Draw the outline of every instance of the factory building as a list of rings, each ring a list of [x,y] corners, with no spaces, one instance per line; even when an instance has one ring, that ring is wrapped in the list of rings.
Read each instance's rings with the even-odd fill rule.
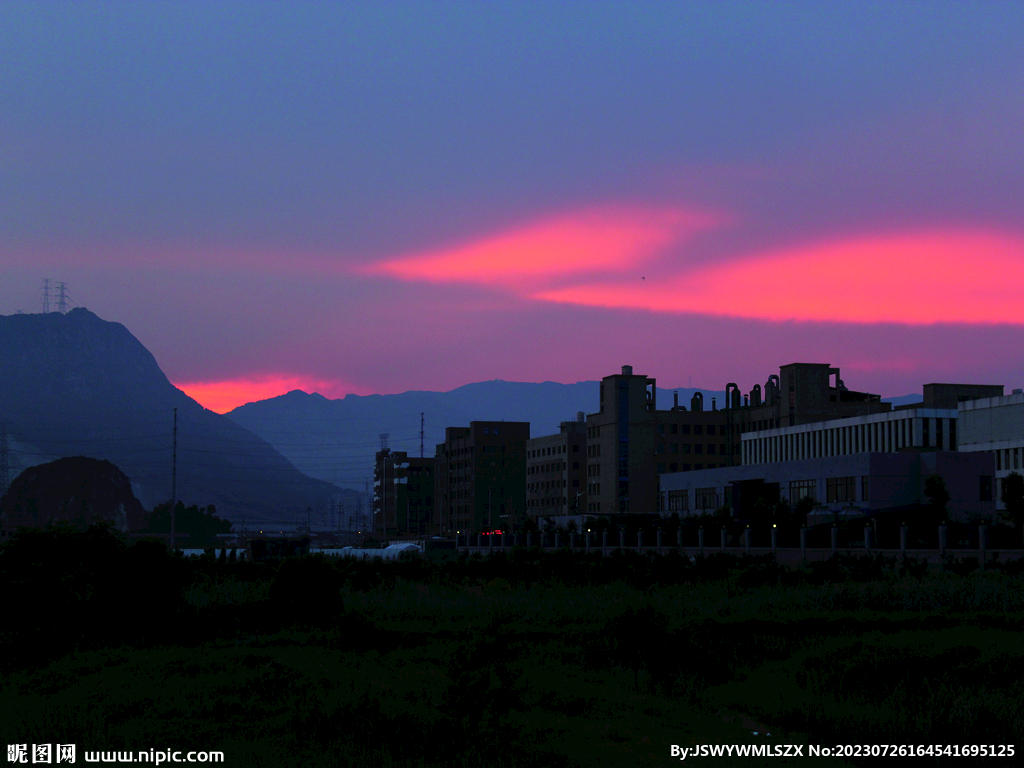
[[[526,474],[526,515],[535,518],[539,517],[573,515],[579,514],[587,509],[587,465],[586,452],[587,442],[585,413],[579,412],[575,421],[562,422],[558,433],[534,438],[527,441]]]

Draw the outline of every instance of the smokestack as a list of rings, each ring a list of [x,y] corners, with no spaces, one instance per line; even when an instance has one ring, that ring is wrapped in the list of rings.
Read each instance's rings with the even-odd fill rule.
[[[678,391],[674,391],[674,409],[678,409],[679,402],[678,399]]]

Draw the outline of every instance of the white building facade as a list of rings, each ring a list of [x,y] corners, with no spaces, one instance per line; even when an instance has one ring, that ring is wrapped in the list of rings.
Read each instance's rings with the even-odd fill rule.
[[[1013,394],[964,402],[958,405],[960,440],[959,450],[966,452],[987,452],[993,454],[995,465],[995,494],[998,510],[1006,509],[1001,500],[1003,479],[1011,473],[1024,474],[1024,392],[1018,389]]]
[[[746,433],[742,437],[742,465],[752,465],[870,453],[891,453],[906,450],[958,450],[958,409],[911,408],[888,412]]]

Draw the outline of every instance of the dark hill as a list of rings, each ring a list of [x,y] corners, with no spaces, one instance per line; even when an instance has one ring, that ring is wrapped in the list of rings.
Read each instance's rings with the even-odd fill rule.
[[[178,410],[177,498],[188,504],[215,505],[223,517],[234,519],[257,516],[268,519],[305,521],[308,506],[317,517],[327,518],[330,500],[344,493],[327,483],[305,476],[266,442],[233,421],[205,409],[170,383],[151,354],[122,324],[104,321],[83,308],[64,314],[55,313],[0,316],[0,420],[6,422],[11,448],[10,459],[13,471],[64,456],[85,456],[112,461],[130,478],[135,494],[147,508],[171,498],[173,411]]]
[[[138,531],[143,526],[145,511],[132,492],[130,479],[111,462],[77,456],[27,468],[13,481],[7,493],[0,502],[0,538],[8,538],[18,527],[39,527],[63,522],[83,527],[106,520],[123,532]]]

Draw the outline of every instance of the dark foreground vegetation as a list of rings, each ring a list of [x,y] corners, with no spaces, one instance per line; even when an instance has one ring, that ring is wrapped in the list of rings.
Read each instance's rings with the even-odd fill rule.
[[[801,570],[780,569],[769,559],[717,555],[695,562],[674,556],[546,554],[515,550],[508,556],[388,563],[308,557],[261,564],[172,557],[155,541],[127,545],[103,528],[25,532],[0,548],[0,571],[5,598],[1,652],[4,743],[75,743],[81,750],[223,750],[227,765],[523,766],[680,764],[669,745],[768,743],[787,744],[1023,744],[1024,740],[1024,578],[1016,564],[976,572],[976,563],[950,561],[943,572],[929,572],[921,562],[841,557]],[[807,759],[722,759],[722,764],[803,764]]]

